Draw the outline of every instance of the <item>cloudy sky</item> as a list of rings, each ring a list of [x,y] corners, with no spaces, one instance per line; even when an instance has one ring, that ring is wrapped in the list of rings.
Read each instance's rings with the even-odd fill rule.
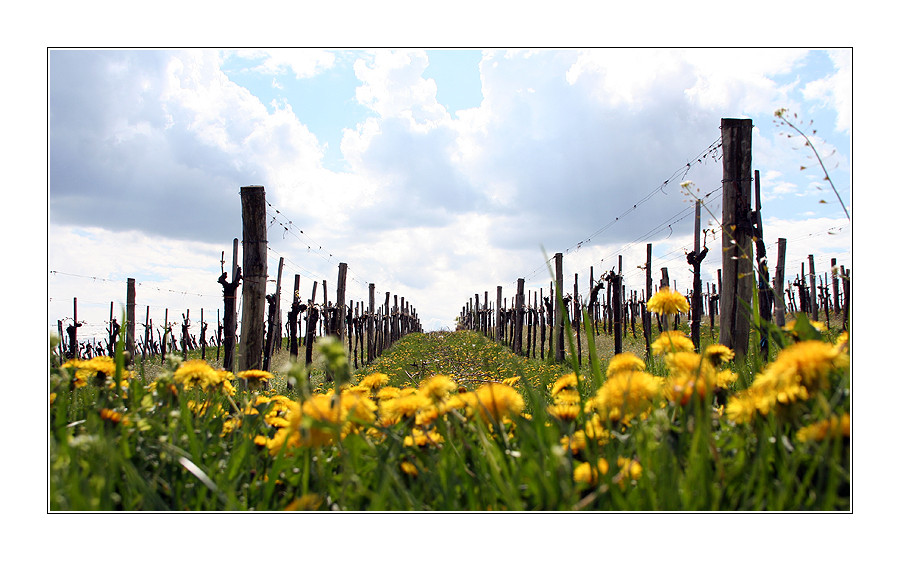
[[[48,201],[48,326],[71,316],[75,297],[86,334],[103,335],[111,302],[124,303],[127,277],[136,278],[138,318],[143,321],[147,305],[155,325],[189,311],[195,326],[202,310],[212,326],[221,307],[221,252],[230,270],[232,239],[241,236],[240,186],[263,185],[267,195],[269,278],[275,279],[279,257],[285,258],[283,300],[288,308],[294,276],[299,274],[301,296],[308,299],[314,281],[326,280],[333,300],[339,262],[349,263],[348,300],[367,299],[368,283],[375,283],[378,303],[387,291],[410,300],[427,329],[451,328],[461,307],[476,293],[513,295],[517,278],[526,278],[526,290],[550,289],[544,254],[564,253],[565,290],[571,292],[575,273],[585,294],[592,265],[597,278],[623,258],[626,288],[642,289],[646,243],[653,243],[653,280],[665,266],[679,289],[687,290],[691,276],[684,254],[693,244],[693,205],[679,185],[691,180],[704,200],[703,225],[711,252],[703,263],[703,281],[712,281],[721,262],[721,152],[718,148],[721,118],[753,119],[753,167],[761,173],[765,238],[774,261],[776,238],[787,238],[788,274],[792,279],[810,253],[816,256],[816,273],[825,274],[832,256],[849,268],[851,255],[850,223],[811,151],[774,122],[774,110],[787,107],[815,144],[846,207],[852,212],[852,54],[850,50],[726,49],[655,50],[642,48],[570,50],[51,50],[48,55],[49,182]]]

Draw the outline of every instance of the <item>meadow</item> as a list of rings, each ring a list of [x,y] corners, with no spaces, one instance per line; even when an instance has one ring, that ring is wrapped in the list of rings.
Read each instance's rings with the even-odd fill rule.
[[[414,333],[403,337],[372,364],[354,371],[339,340],[320,338],[311,368],[279,358],[271,371],[226,372],[198,359],[171,356],[153,371],[126,368],[121,341],[116,356],[59,364],[51,356],[49,372],[49,511],[268,511],[301,510],[354,511],[566,511],[578,510],[649,511],[838,511],[851,509],[850,384],[849,336],[799,315],[784,328],[769,331],[772,355],[767,363],[754,353],[737,361],[732,352],[707,336],[697,350],[683,330],[655,333],[650,356],[636,349],[613,356],[603,334],[588,333],[581,366],[573,355],[564,363],[525,358],[473,331]]]

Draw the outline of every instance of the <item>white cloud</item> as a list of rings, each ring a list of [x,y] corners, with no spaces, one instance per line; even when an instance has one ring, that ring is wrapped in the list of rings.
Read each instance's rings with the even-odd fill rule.
[[[336,58],[334,53],[320,49],[300,48],[283,48],[279,49],[259,50],[240,50],[233,52],[237,56],[251,60],[263,60],[252,71],[264,74],[282,74],[290,71],[298,79],[311,78],[334,66]]]
[[[829,55],[836,69],[834,73],[824,78],[810,82],[804,86],[802,93],[806,99],[819,102],[837,111],[836,131],[849,133],[852,129],[852,51],[848,50],[829,51]]]

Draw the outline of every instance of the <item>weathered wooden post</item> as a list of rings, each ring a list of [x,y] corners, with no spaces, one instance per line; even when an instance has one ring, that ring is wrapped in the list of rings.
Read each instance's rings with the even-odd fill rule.
[[[346,281],[348,265],[345,263],[339,263],[336,304],[338,319],[337,337],[341,342],[345,341],[347,326],[345,309],[346,287]]]
[[[261,369],[263,356],[267,271],[267,232],[265,214],[265,191],[263,186],[246,186],[241,188],[243,232],[243,271],[244,287],[242,293],[242,312],[239,363],[239,370]]]
[[[135,292],[135,278],[128,278],[126,292],[126,332],[125,349],[127,353],[125,364],[132,364],[134,359],[135,351],[135,301],[136,297]]]
[[[296,360],[299,352],[298,340],[299,320],[299,315],[301,311],[301,306],[299,301],[300,275],[295,274],[291,309],[288,314],[289,328],[289,352],[292,360]]]
[[[574,278],[573,309],[574,328],[576,336],[576,344],[578,360],[578,364],[581,365],[582,361],[581,354],[581,317],[578,289],[578,274],[576,273]]]
[[[517,289],[514,307],[514,330],[513,349],[514,353],[522,355],[522,331],[524,304],[524,277],[517,280]]]
[[[223,305],[224,309],[223,328],[224,333],[223,356],[223,369],[234,372],[235,360],[235,353],[237,342],[237,318],[236,293],[242,278],[242,269],[237,265],[238,255],[238,238],[233,239],[232,282],[227,281],[227,274],[224,270],[224,261],[222,266],[223,270],[218,280],[223,288]]]
[[[777,259],[773,293],[775,296],[774,309],[776,326],[783,327],[785,324],[785,311],[784,284],[785,274],[786,238],[778,238],[777,244]]]
[[[813,320],[818,321],[818,302],[816,286],[816,281],[814,263],[814,255],[810,254],[808,257],[809,263],[809,276],[810,280],[809,284],[810,288],[810,307]]]
[[[763,233],[763,223],[761,213],[761,200],[759,170],[754,170],[755,198],[755,210],[752,215],[753,219],[754,236],[756,251],[757,268],[759,272],[758,293],[760,319],[762,324],[760,336],[760,351],[764,360],[768,360],[769,350],[769,326],[772,319],[773,292],[770,283],[770,277]]]
[[[305,362],[308,366],[312,361],[312,347],[315,336],[315,331],[319,313],[315,301],[316,291],[318,283],[314,281],[310,300],[307,309],[305,343]]]
[[[737,356],[746,356],[749,345],[750,320],[748,311],[745,307],[751,304],[753,280],[751,201],[751,163],[752,119],[721,119],[722,137],[723,185],[722,247],[723,255],[722,261],[723,279],[720,301],[722,305],[720,312],[720,330],[719,343],[731,348]]]
[[[565,361],[564,330],[564,320],[563,315],[566,311],[563,302],[562,288],[563,284],[563,253],[556,253],[554,257],[556,279],[555,286],[554,299],[555,317],[553,329],[553,338],[555,349],[555,359],[560,362]]]
[[[695,201],[695,229],[694,248],[692,252],[688,254],[687,259],[688,263],[693,266],[693,292],[691,300],[691,338],[696,351],[700,349],[700,333],[702,309],[702,298],[701,263],[709,250],[705,246],[701,252],[700,247],[701,223],[701,209],[700,200]]]
[[[200,325],[201,325],[200,334],[201,358],[203,360],[205,360],[206,348],[207,344],[206,337],[207,324],[204,320],[204,310],[205,309],[201,308]]]
[[[189,316],[189,308],[186,314],[182,314],[183,318],[182,327],[182,350],[183,360],[187,360],[187,353],[189,345],[189,327],[190,323]]]
[[[842,264],[841,270],[843,297],[843,326],[844,330],[849,330],[850,302],[851,293],[850,290],[850,269],[845,270]]]
[[[369,283],[369,305],[367,327],[367,363],[370,364],[374,361],[375,345],[375,287],[374,283]]]
[[[839,297],[839,293],[837,268],[837,264],[836,258],[832,258],[831,261],[832,285],[833,301],[833,309],[835,314],[837,314],[840,308]]]

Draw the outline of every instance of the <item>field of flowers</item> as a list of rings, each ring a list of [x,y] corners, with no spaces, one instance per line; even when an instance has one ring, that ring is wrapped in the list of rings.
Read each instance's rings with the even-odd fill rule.
[[[280,510],[396,511],[583,510],[692,511],[703,510],[846,510],[850,508],[850,413],[849,337],[831,332],[801,315],[784,329],[770,334],[775,356],[770,362],[736,361],[730,349],[712,343],[697,351],[683,331],[659,333],[648,358],[629,353],[604,357],[593,351],[583,367],[522,358],[474,332],[413,334],[399,341],[374,365],[352,372],[340,342],[326,339],[317,344],[331,382],[312,385],[302,363],[280,372],[218,370],[203,361],[169,358],[163,372],[154,378],[125,368],[122,354],[50,367],[49,509],[54,511],[113,510],[269,511]]]

